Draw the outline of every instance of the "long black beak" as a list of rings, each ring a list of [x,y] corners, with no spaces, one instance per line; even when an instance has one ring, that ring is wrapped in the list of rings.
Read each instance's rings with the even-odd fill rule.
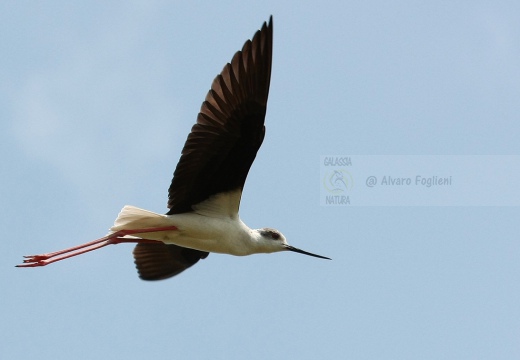
[[[290,251],[307,255],[323,259],[326,259],[331,260],[330,258],[323,256],[315,254],[308,252],[302,250],[289,245],[286,245],[286,249]]]

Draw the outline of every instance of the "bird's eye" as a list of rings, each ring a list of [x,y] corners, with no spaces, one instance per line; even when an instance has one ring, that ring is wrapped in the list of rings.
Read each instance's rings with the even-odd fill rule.
[[[280,234],[276,232],[273,232],[271,235],[273,239],[278,240],[280,238]]]

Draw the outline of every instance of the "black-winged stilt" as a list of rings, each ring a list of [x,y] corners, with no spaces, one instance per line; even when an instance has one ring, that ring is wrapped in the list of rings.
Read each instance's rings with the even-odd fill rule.
[[[304,251],[288,245],[286,239],[279,231],[270,228],[250,229],[239,218],[239,206],[243,187],[249,170],[263,141],[265,130],[264,125],[271,73],[273,24],[271,17],[254,36],[252,40],[248,40],[214,80],[185,144],[169,190],[168,213],[164,215],[130,206],[123,207],[108,235],[95,241],[56,252],[25,257],[24,263],[17,267],[33,267],[42,266],[112,244],[125,243],[137,243],[133,253],[140,278],[147,280],[160,280],[176,275],[208,256],[209,252],[222,253],[241,256],[259,253],[290,251],[325,259],[329,258]]]

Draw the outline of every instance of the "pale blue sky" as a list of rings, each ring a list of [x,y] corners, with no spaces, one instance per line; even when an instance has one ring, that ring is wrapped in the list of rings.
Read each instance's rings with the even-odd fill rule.
[[[520,155],[520,44],[519,3],[515,1],[387,2],[220,1],[215,3],[159,1],[7,1],[0,3],[0,138],[2,181],[0,188],[3,266],[0,275],[0,358],[13,359],[510,359],[520,358],[519,207],[320,207],[320,155]],[[280,228],[292,245],[334,258],[327,261],[290,253],[236,257],[213,254],[181,275],[166,281],[147,283],[138,279],[129,245],[114,246],[40,269],[15,269],[23,255],[56,250],[103,236],[125,203],[165,213],[167,190],[182,146],[214,77],[272,13],[274,17],[274,54],[266,138],[248,177],[240,216],[250,226]]]

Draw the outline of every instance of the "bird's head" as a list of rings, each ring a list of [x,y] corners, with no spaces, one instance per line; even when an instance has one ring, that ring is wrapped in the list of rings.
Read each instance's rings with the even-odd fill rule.
[[[257,229],[256,231],[258,235],[258,245],[262,251],[267,253],[283,251],[290,251],[307,255],[324,259],[332,260],[330,258],[323,256],[304,251],[300,249],[294,247],[288,244],[286,239],[284,235],[276,229],[268,228],[263,228],[261,229]]]

